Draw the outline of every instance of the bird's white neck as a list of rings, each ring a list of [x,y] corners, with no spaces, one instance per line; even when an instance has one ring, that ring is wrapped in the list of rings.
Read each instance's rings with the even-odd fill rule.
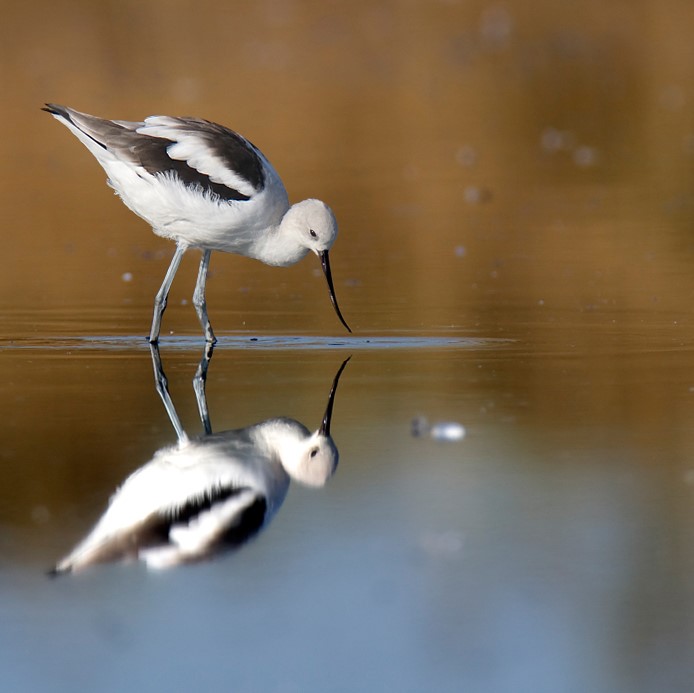
[[[287,450],[291,450],[301,442],[310,436],[309,431],[301,424],[295,420],[284,417],[277,417],[260,423],[252,427],[251,434],[258,446],[262,448],[270,455],[281,459]]]
[[[263,233],[258,235],[251,248],[251,255],[265,263],[274,266],[289,266],[299,261],[307,254],[309,249],[301,241],[300,227],[297,221],[297,204],[288,209],[278,223],[267,228]]]

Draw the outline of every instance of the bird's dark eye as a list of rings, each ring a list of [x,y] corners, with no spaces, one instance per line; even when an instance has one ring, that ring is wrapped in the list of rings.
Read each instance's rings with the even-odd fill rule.
[[[313,458],[318,454],[319,450],[317,447],[316,448],[312,448],[309,453],[311,459],[312,458]]]
[[[317,233],[312,229],[310,229],[309,232],[312,238],[317,238]]]

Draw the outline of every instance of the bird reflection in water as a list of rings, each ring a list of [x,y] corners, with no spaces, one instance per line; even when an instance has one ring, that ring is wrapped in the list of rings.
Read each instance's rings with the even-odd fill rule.
[[[302,423],[287,417],[272,418],[241,429],[212,433],[205,395],[205,381],[213,346],[207,345],[194,379],[194,386],[205,433],[198,438],[188,438],[171,400],[157,345],[151,345],[156,385],[178,437],[177,444],[158,450],[152,460],[131,474],[113,496],[106,511],[83,541],[50,571],[54,575],[77,571],[94,564],[127,559],[140,559],[152,568],[167,568],[208,558],[222,551],[239,547],[269,523],[284,501],[291,479],[311,487],[322,487],[336,470],[339,454],[329,432],[338,380],[349,359],[342,363],[334,379],[321,425],[313,434]]]

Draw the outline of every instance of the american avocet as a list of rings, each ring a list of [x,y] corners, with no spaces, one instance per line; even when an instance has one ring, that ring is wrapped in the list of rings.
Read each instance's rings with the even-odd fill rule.
[[[240,135],[224,127],[202,119],[186,117],[151,116],[140,122],[101,119],[57,104],[46,104],[45,110],[66,126],[89,150],[108,174],[108,182],[128,207],[151,225],[155,234],[175,241],[177,247],[163,282],[156,296],[149,341],[156,344],[170,286],[187,248],[198,248],[203,252],[192,301],[208,342],[216,342],[206,309],[205,288],[211,251],[216,250],[252,257],[272,266],[290,266],[312,251],[318,256],[328,285],[331,301],[340,321],[351,332],[338,307],[332,280],[328,252],[337,236],[337,222],[330,208],[323,201],[308,199],[290,206],[287,193],[279,176],[264,155],[251,143]]]
[[[334,379],[321,425],[313,434],[302,423],[287,417],[272,418],[241,429],[208,434],[190,440],[183,432],[172,404],[166,406],[179,437],[179,444],[160,449],[149,462],[132,473],[113,496],[106,511],[83,541],[51,571],[52,575],[78,571],[95,564],[131,558],[141,560],[152,568],[166,568],[202,560],[228,549],[238,548],[268,524],[283,503],[292,479],[309,487],[322,487],[334,473],[340,456],[329,431],[336,389],[348,358],[340,367]],[[157,348],[154,344],[152,353],[158,380],[166,387]]]

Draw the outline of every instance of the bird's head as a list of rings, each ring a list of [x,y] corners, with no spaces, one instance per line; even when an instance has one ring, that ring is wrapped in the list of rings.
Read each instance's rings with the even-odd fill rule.
[[[335,241],[338,231],[337,221],[330,207],[320,200],[314,199],[307,199],[295,204],[287,211],[285,224],[290,227],[295,240],[303,247],[319,256],[329,251]]]
[[[323,487],[336,470],[339,459],[339,453],[331,437],[322,433],[319,429],[298,443],[288,454],[282,455],[282,464],[292,479],[304,485],[314,487]]]
[[[322,269],[326,279],[332,304],[338,317],[347,330],[352,332],[342,315],[337,302],[332,279],[328,253],[337,236],[338,230],[336,219],[331,209],[322,201],[315,199],[307,199],[292,206],[287,212],[283,221],[283,227],[287,228],[295,241],[303,248],[316,254],[320,260]]]

